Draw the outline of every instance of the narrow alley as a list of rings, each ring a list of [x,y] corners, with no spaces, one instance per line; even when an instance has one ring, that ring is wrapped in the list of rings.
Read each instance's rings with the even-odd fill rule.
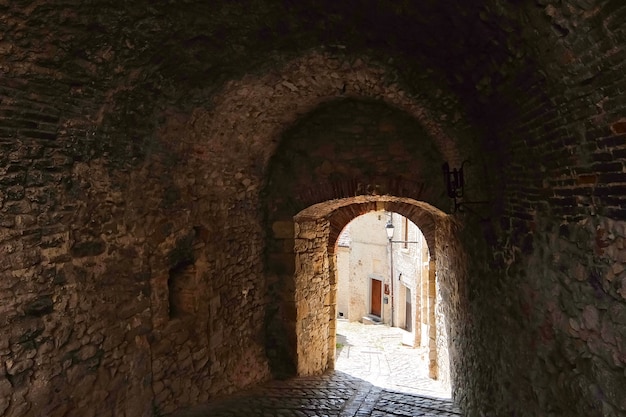
[[[427,349],[423,347],[419,348],[412,348],[402,343],[403,335],[405,331],[399,328],[379,325],[365,325],[358,322],[337,321],[337,338],[338,344],[336,370],[368,382],[379,387],[404,393],[425,395],[448,400],[451,396],[450,389],[445,387],[437,381],[428,378],[427,355]]]

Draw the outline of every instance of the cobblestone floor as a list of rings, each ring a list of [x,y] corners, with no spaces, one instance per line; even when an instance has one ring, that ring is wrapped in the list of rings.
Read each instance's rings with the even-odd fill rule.
[[[369,326],[353,323],[339,322],[337,332],[340,345],[336,365],[336,370],[321,376],[296,378],[286,381],[274,381],[234,396],[175,414],[175,417],[238,417],[242,416],[265,417],[396,417],[462,416],[460,412],[449,399],[449,393],[438,383],[427,378],[423,356],[425,352],[401,345],[402,331],[382,326]]]

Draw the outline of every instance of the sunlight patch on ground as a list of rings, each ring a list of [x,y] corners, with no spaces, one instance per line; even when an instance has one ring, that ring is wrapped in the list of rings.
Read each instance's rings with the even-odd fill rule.
[[[423,347],[417,348],[406,346],[402,342],[405,331],[398,328],[393,328],[383,325],[366,325],[356,322],[349,322],[345,320],[337,320],[337,357],[335,366],[336,370],[371,383],[379,387],[405,393],[425,395],[438,398],[451,398],[450,388],[444,387],[440,382],[428,378],[427,349]]]

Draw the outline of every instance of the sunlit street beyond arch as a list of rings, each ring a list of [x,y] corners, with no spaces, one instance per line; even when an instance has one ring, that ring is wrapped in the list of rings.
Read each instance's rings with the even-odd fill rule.
[[[344,320],[337,320],[337,351],[336,370],[366,381],[376,386],[383,388],[405,393],[418,394],[449,399],[451,395],[450,390],[439,382],[428,377],[427,347],[413,348],[402,344],[403,335],[405,331],[399,328],[382,325],[370,325]]]

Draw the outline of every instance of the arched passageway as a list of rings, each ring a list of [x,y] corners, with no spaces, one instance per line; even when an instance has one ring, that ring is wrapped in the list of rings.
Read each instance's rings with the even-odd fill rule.
[[[444,242],[437,255],[438,267],[456,280],[443,286],[453,307],[448,315],[456,396],[470,415],[516,415],[619,416],[626,413],[626,349],[625,165],[626,103],[623,96],[626,69],[626,3],[622,0],[422,0],[395,2],[376,0],[221,1],[127,2],[69,0],[65,1],[4,1],[0,7],[3,29],[0,50],[0,333],[0,415],[19,416],[151,415],[154,408],[165,413],[298,370],[293,217],[312,205],[342,198],[385,195],[422,201],[450,215],[434,232]],[[441,163],[457,168],[468,158],[465,200],[487,203],[453,215],[441,178]]]
[[[297,346],[305,346],[297,339],[302,323],[327,321],[332,307],[328,300],[315,303],[305,287],[301,287],[301,273],[335,274],[332,254],[335,243],[343,227],[357,215],[368,211],[385,209],[403,214],[421,228],[431,249],[433,263],[438,259],[435,242],[436,220],[444,216],[440,209],[450,204],[441,183],[441,166],[447,156],[453,157],[456,153],[447,141],[433,139],[413,116],[381,101],[348,98],[328,102],[313,110],[283,133],[279,147],[270,164],[269,176],[264,193],[268,234],[268,287],[271,304],[266,317],[268,358],[275,375],[318,372],[330,366],[334,342],[330,340],[308,340],[307,345],[320,356],[303,362],[304,353]],[[305,262],[298,259],[298,254],[315,246],[317,252]],[[377,195],[397,196],[397,200],[357,200]],[[342,198],[357,198],[352,206],[344,202],[344,209],[337,201]],[[331,292],[315,290],[315,297],[324,297]],[[308,332],[314,339],[328,331]],[[316,204],[329,202],[325,208]],[[306,314],[319,315],[315,320]]]
[[[298,374],[303,375],[318,373],[333,367],[335,355],[337,276],[337,269],[335,252],[337,240],[341,231],[352,219],[370,211],[392,211],[402,214],[425,230],[424,236],[432,249],[431,264],[432,278],[438,277],[437,272],[450,274],[452,272],[441,249],[443,243],[437,244],[435,231],[439,224],[448,221],[447,216],[426,204],[417,202],[409,199],[373,196],[338,200],[318,204],[304,210],[294,218],[295,238],[294,260],[296,265],[294,280],[294,299],[296,314],[295,330],[297,367]],[[445,323],[440,327],[434,326],[434,311],[432,311],[433,323],[429,337],[431,341],[429,361],[430,376],[435,378],[448,379],[447,330]],[[436,282],[436,286],[448,285],[455,280],[455,276],[441,277]],[[454,300],[444,299],[440,308],[442,313],[453,308],[449,304]],[[444,264],[438,267],[438,254],[443,256]],[[450,294],[449,290],[436,291]],[[444,366],[437,366],[442,361]]]
[[[290,337],[294,344],[288,348],[293,349],[291,353],[297,375],[318,374],[333,367],[335,356],[337,274],[335,252],[336,242],[342,229],[353,219],[371,211],[391,211],[402,214],[420,227],[432,251],[431,264],[432,277],[436,279],[436,292],[442,296],[438,307],[443,318],[447,315],[454,317],[459,301],[456,291],[459,287],[455,273],[456,264],[451,260],[462,256],[462,248],[454,245],[454,236],[446,236],[446,231],[450,230],[452,220],[443,213],[427,204],[406,198],[398,198],[387,196],[360,196],[317,204],[306,209],[296,215],[291,226],[294,231],[294,251],[287,247],[282,255],[286,262],[294,262],[293,292],[281,300],[284,310],[295,312],[285,328],[293,332]],[[429,359],[431,377],[448,379],[449,358],[447,348],[450,323],[432,327],[432,343]],[[451,253],[450,248],[454,248],[457,253]]]

